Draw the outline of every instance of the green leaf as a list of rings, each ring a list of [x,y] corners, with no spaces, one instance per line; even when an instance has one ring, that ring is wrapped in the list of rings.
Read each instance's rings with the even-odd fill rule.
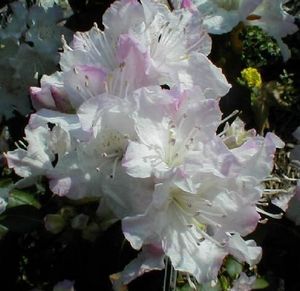
[[[252,290],[263,289],[269,286],[269,284],[265,279],[261,278],[257,278],[252,288],[254,289]]]
[[[0,224],[0,240],[3,238],[8,231],[8,228]]]
[[[16,207],[22,205],[29,205],[39,209],[41,206],[39,202],[34,196],[33,194],[23,191],[16,189],[15,189],[11,191],[8,200],[8,208]]]
[[[237,261],[231,257],[228,257],[227,261],[226,259],[225,267],[227,272],[232,279],[233,279],[237,278],[240,273],[241,273],[243,268],[242,264]]]
[[[9,192],[13,185],[13,183],[11,179],[1,179],[0,182],[0,197],[5,198],[7,198],[9,194]]]
[[[11,208],[7,209],[5,213],[6,214],[1,217],[1,224],[9,229],[10,231],[20,233],[24,233],[29,232],[40,226],[43,222],[43,220],[40,213],[38,209],[32,206],[28,205],[20,205],[22,206],[18,206]]]
[[[3,178],[5,179],[1,179],[0,182],[0,188],[4,188],[8,186],[13,183],[12,179],[8,178]]]
[[[222,289],[220,281],[219,280],[215,283],[217,284],[213,286],[212,287],[211,282],[206,283],[201,285],[200,289],[198,290],[205,291],[222,291]],[[226,290],[225,288],[224,290]]]
[[[64,218],[61,214],[49,214],[45,216],[44,220],[45,228],[50,232],[54,234],[58,234],[59,233],[63,230],[66,225],[66,222]]]
[[[184,286],[178,287],[177,286],[176,291],[195,291],[195,289],[193,289],[193,288],[188,285],[190,284],[185,284]]]

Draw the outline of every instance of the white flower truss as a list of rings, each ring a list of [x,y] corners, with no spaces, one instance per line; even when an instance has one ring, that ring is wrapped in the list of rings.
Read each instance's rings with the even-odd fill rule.
[[[85,33],[77,33],[71,45],[65,44],[60,63],[62,71],[42,78],[40,88],[31,88],[33,104],[38,111],[32,115],[26,130],[26,144],[19,141],[19,148],[6,154],[9,167],[22,177],[19,186],[31,185],[39,176],[47,176],[52,193],[76,199],[91,196],[100,197],[122,223],[124,235],[134,248],[143,251],[123,270],[122,279],[125,283],[147,271],[164,268],[164,258],[168,256],[175,269],[192,274],[200,282],[207,282],[215,279],[225,256],[229,254],[252,266],[260,260],[261,250],[252,240],[244,241],[243,237],[254,230],[263,211],[256,206],[261,198],[263,190],[262,181],[272,171],[274,150],[283,143],[271,132],[264,138],[251,131],[245,133],[240,122],[225,127],[223,132],[216,134],[218,127],[229,119],[222,120],[218,102],[220,97],[227,93],[230,87],[221,71],[210,62],[206,56],[210,50],[210,39],[203,31],[198,13],[184,9],[177,9],[171,12],[163,5],[150,1],[123,0],[113,4],[103,16],[104,32],[95,27]],[[162,89],[160,85],[167,85],[169,89]]]
[[[211,41],[209,35],[202,29],[200,16],[183,9],[176,10],[172,13],[166,6],[152,1],[142,1],[142,4],[137,1],[122,0],[115,3],[103,14],[104,32],[95,26],[89,31],[82,33],[76,33],[70,47],[65,43],[60,62],[62,72],[42,78],[41,88],[32,87],[31,92],[33,105],[36,109],[48,107],[47,108],[64,112],[69,112],[70,108],[77,109],[85,100],[105,92],[122,97],[139,88],[154,85],[165,85],[172,87],[176,85],[183,89],[194,86],[199,86],[205,94],[220,97],[226,94],[230,87],[221,71],[211,63],[207,57],[211,48]]]
[[[145,212],[136,216],[126,217],[122,220],[123,231],[127,239],[135,249],[152,245],[161,250],[161,257],[168,255],[175,269],[193,274],[200,283],[215,279],[224,257],[228,254],[232,254],[241,261],[245,261],[252,266],[260,260],[261,249],[255,245],[254,241],[245,241],[241,238],[254,230],[260,218],[259,212],[263,212],[255,206],[262,196],[263,189],[260,182],[271,172],[273,156],[276,146],[282,147],[282,142],[274,135],[270,133],[264,138],[258,136],[250,137],[240,146],[229,149],[220,137],[216,135],[216,129],[221,120],[220,112],[216,101],[199,98],[195,100],[193,94],[177,95],[167,103],[166,97],[162,98],[164,103],[154,111],[154,105],[163,101],[153,101],[152,96],[143,99],[135,117],[138,139],[130,142],[122,163],[129,175],[139,178],[154,177],[155,182],[152,201]],[[125,269],[124,280],[129,282],[138,272],[130,274]],[[144,255],[143,271],[150,256]],[[136,262],[136,269],[141,265],[140,256]],[[156,269],[161,265],[161,260],[156,260]],[[149,268],[153,268],[152,260]]]

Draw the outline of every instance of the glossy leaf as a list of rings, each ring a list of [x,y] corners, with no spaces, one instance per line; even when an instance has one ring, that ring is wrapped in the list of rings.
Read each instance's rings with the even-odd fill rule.
[[[10,193],[8,201],[8,208],[10,208],[22,205],[29,205],[39,209],[41,206],[39,202],[34,196],[34,195],[28,192],[23,191],[16,189],[15,189],[10,192]]]

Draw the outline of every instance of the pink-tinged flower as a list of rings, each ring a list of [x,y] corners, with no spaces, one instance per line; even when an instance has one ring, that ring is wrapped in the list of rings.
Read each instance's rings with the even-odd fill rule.
[[[26,145],[20,141],[16,150],[7,152],[5,155],[9,167],[14,169],[15,172],[24,179],[18,183],[24,185],[29,185],[33,184],[36,178],[40,176],[46,175],[53,169],[57,159],[62,159],[63,156],[70,151],[72,147],[70,134],[60,126],[56,126],[51,129],[48,127],[47,123],[44,124],[40,123],[39,125],[35,124],[29,124],[25,129],[25,135],[24,139],[28,145]]]
[[[222,136],[224,142],[230,150],[231,149],[240,146],[250,138],[255,136],[257,134],[256,133],[255,129],[245,130],[245,125],[243,121],[238,117],[230,124],[226,123],[223,131],[220,135]]]
[[[104,94],[100,99],[96,98],[88,100],[79,108],[78,113],[83,129],[90,132],[91,136],[88,141],[79,143],[77,153],[79,157],[80,165],[80,169],[90,177],[91,190],[89,192],[100,191],[103,196],[108,202],[116,216],[120,219],[132,213],[136,214],[144,211],[150,200],[153,186],[152,179],[137,180],[127,174],[121,163],[130,139],[136,139],[136,134],[134,128],[134,121],[131,115],[132,110],[131,105],[126,99]]]
[[[256,276],[254,275],[249,277],[248,275],[243,272],[242,272],[239,277],[239,278],[234,281],[233,284],[232,289],[231,287],[230,291],[249,291],[253,290],[253,287],[256,280]]]
[[[262,249],[261,247],[257,247],[255,241],[252,240],[244,241],[239,234],[235,234],[229,238],[228,243],[228,249],[229,253],[241,262],[247,262],[250,266],[254,266],[255,265],[260,261],[262,254]]]
[[[216,34],[221,34],[229,32],[240,22],[246,20],[247,16],[263,1],[261,0],[199,0],[194,0],[195,5],[203,16],[203,24],[207,29],[209,33]]]
[[[27,148],[19,148],[13,151],[8,152],[6,155],[9,167],[14,169],[17,174],[22,177],[30,177],[38,175],[44,172],[44,170],[52,167],[51,161],[54,160],[54,155],[50,151],[50,155],[45,153],[45,148],[47,147],[46,140],[48,143],[49,137],[49,130],[44,127],[39,127],[32,130],[28,128],[25,129],[25,139],[28,143]]]
[[[153,196],[153,200],[145,213],[134,217],[127,217],[123,220],[122,224],[124,235],[134,248],[138,249],[147,244],[161,244],[164,252],[169,257],[175,269],[193,274],[199,282],[209,281],[215,278],[222,263],[223,259],[227,253],[222,244],[215,241],[207,232],[206,226],[207,220],[203,224],[201,219],[209,219],[209,215],[213,217],[223,215],[221,209],[207,206],[209,202],[195,194],[185,192],[174,185],[161,184],[157,184]],[[193,205],[189,206],[189,200],[193,200]],[[198,215],[195,211],[197,207]]]
[[[298,199],[293,199],[299,191],[299,186],[292,186],[287,190],[285,190],[280,193],[280,190],[279,193],[274,197],[272,197],[271,202],[271,203],[275,205],[285,212],[290,208],[293,203],[297,203],[297,200],[300,200]]]
[[[277,43],[281,50],[284,61],[290,58],[291,53],[286,44],[281,40],[288,35],[295,33],[298,29],[297,25],[294,23],[295,19],[292,15],[290,15],[284,10],[283,5],[289,1],[283,0],[263,0],[260,5],[256,7],[256,8],[251,14],[257,16],[252,20],[247,20],[245,23],[248,25],[254,25],[258,26],[275,39]]]
[[[152,202],[144,214],[124,218],[122,222],[124,235],[134,248],[139,249],[146,244],[161,244],[165,255],[169,256],[175,269],[193,274],[200,283],[215,279],[224,257],[229,253],[235,256],[238,260],[247,262],[252,266],[259,261],[261,254],[261,249],[255,245],[253,241],[244,242],[240,236],[246,235],[254,230],[260,217],[255,205],[261,196],[261,191],[259,187],[259,180],[246,174],[238,174],[246,165],[238,165],[237,159],[224,147],[219,139],[212,142],[207,142],[194,158],[198,161],[197,165],[184,165],[183,174],[180,170],[172,179],[160,184],[156,184]],[[229,170],[236,168],[237,172]]]
[[[182,93],[163,90],[152,88],[152,90],[146,89],[140,91],[142,96],[136,96],[135,100],[137,108],[133,116],[138,137],[138,140],[130,141],[124,158],[122,164],[126,169],[128,174],[134,177],[143,178],[154,176],[159,179],[163,179],[173,173],[179,167],[197,150],[199,140],[203,140],[211,138],[215,133],[220,121],[221,113],[215,100],[211,100],[201,99],[201,94],[196,98],[189,96],[189,92]]]
[[[72,111],[72,107],[69,101],[66,93],[63,87],[64,85],[61,77],[62,73],[61,72],[57,72],[50,76],[44,75],[41,80],[41,88],[37,87],[30,87],[30,93],[33,107],[37,110],[43,109],[47,109],[56,110],[63,112],[68,112]]]
[[[114,205],[114,213],[120,218],[132,213],[136,214],[145,211],[145,207],[149,202],[153,185],[152,179],[137,181],[127,174],[121,164],[129,139],[135,139],[134,122],[129,113],[129,109],[126,99],[104,94],[98,98],[89,99],[79,107],[78,114],[68,114],[44,109],[31,116],[26,132],[26,139],[29,145],[7,153],[8,166],[13,168],[17,174],[25,178],[18,184],[23,186],[33,184],[35,177],[44,176],[48,178],[51,191],[60,196],[66,196],[77,199],[89,196],[96,197],[103,196]],[[124,193],[123,197],[119,197],[120,193]]]
[[[207,33],[202,29],[201,20],[198,14],[184,9],[179,9],[172,12],[165,6],[156,2],[148,0],[142,2],[122,0],[115,3],[103,14],[104,32],[95,26],[89,31],[82,33],[77,32],[70,46],[64,43],[64,51],[61,55],[60,64],[62,71],[57,82],[57,75],[43,84],[40,93],[36,88],[32,89],[33,104],[39,106],[39,102],[52,106],[54,97],[48,94],[49,88],[56,93],[63,83],[63,100],[68,101],[75,110],[86,100],[99,94],[106,93],[121,97],[125,97],[136,89],[148,86],[167,85],[171,87],[178,86],[182,90],[195,86],[199,86],[203,92],[211,98],[217,98],[226,94],[230,86],[221,71],[210,62],[206,56],[211,52],[211,41]]]
[[[161,244],[165,255],[169,257],[175,269],[190,273],[200,282],[215,280],[224,257],[228,254],[232,254],[240,260],[245,261],[252,265],[258,262],[261,254],[261,249],[255,246],[252,241],[244,242],[239,234],[245,235],[253,231],[260,217],[256,211],[255,204],[247,194],[250,190],[243,190],[242,186],[237,183],[208,174],[206,179],[201,179],[195,187],[195,192],[187,192],[177,186],[177,181],[169,181],[160,184],[156,184],[152,202],[144,213],[136,216],[125,217],[122,222],[122,226],[125,237],[135,249],[140,249],[143,245],[152,244]]]
[[[128,284],[129,282],[146,273],[153,270],[160,270],[165,268],[165,264],[164,259],[165,259],[165,255],[160,245],[149,244],[144,246],[142,250],[135,259],[130,262],[125,268],[122,272],[120,278],[122,284]]]
[[[239,260],[254,266],[259,260],[261,255],[261,248],[257,247],[253,241],[244,241],[241,237],[253,232],[260,218],[259,212],[263,212],[256,205],[262,195],[263,189],[261,182],[272,170],[275,149],[283,145],[280,139],[270,132],[266,137],[251,136],[241,145],[229,149],[221,138],[215,132],[220,122],[220,113],[214,101],[200,96],[193,98],[195,94],[170,92],[161,92],[167,97],[163,98],[159,94],[145,91],[143,98],[136,98],[137,109],[133,116],[137,133],[137,139],[129,142],[123,162],[128,174],[137,178],[155,177],[155,184],[151,202],[145,212],[135,216],[130,215],[122,220],[123,231],[126,238],[136,250],[150,244],[161,245],[165,255],[169,257],[175,269],[190,273],[201,283],[215,279],[224,257],[228,254],[232,254]]]

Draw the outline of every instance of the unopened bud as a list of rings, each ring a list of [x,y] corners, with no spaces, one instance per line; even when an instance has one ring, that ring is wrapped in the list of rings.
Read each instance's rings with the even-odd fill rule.
[[[66,224],[65,220],[61,214],[49,214],[45,216],[44,220],[45,228],[50,232],[54,234],[57,234],[61,232],[64,228]]]

